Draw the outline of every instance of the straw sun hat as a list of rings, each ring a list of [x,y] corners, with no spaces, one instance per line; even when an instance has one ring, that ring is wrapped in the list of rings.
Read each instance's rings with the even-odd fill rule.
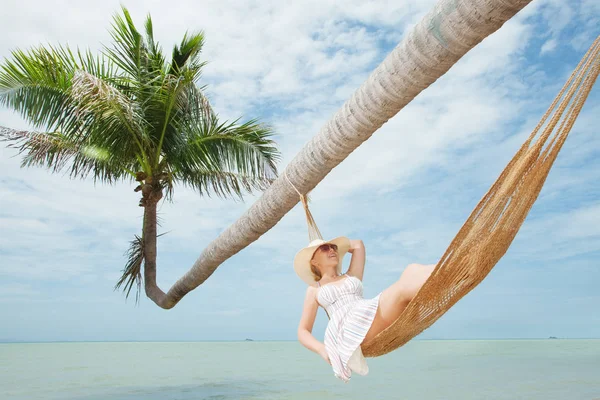
[[[340,275],[342,270],[342,261],[345,254],[350,249],[350,240],[346,237],[342,236],[328,241],[321,239],[316,239],[310,242],[308,246],[299,251],[294,258],[294,269],[298,276],[309,285],[315,284],[315,279],[311,269],[310,262],[315,251],[323,244],[328,243],[337,245],[338,249],[338,257],[337,274]]]
[[[315,279],[311,269],[310,261],[318,247],[327,243],[336,245],[338,249],[338,256],[337,275],[341,274],[343,258],[350,248],[350,240],[344,236],[337,237],[328,241],[323,240],[322,236],[308,208],[308,202],[307,197],[300,193],[287,177],[285,170],[284,173],[285,177],[299,195],[305,211],[308,225],[309,237],[309,244],[298,252],[294,259],[294,270],[301,279],[309,285],[315,284]]]

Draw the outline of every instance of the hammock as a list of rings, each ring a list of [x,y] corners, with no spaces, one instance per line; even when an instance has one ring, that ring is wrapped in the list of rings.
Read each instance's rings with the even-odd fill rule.
[[[429,327],[457,302],[481,282],[506,252],[539,194],[551,168],[600,72],[600,35],[592,45],[529,137],[473,211],[445,252],[429,278],[396,321],[368,342],[364,342],[361,346],[364,356],[369,357],[379,356],[395,350]],[[301,201],[305,210],[310,231],[320,236],[308,207],[306,196],[300,195]],[[556,107],[546,126],[542,128]],[[539,139],[533,140],[540,131]]]

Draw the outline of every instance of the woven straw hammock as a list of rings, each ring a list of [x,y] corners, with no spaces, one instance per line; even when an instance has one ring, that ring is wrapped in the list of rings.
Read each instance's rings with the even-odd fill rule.
[[[457,302],[479,284],[488,274],[508,249],[540,192],[549,172],[600,72],[600,35],[592,45],[529,137],[473,211],[445,252],[429,278],[396,321],[370,341],[361,345],[363,354],[368,357],[380,356],[398,348],[429,327]],[[307,218],[310,239],[322,238],[309,210],[307,197],[299,193]]]

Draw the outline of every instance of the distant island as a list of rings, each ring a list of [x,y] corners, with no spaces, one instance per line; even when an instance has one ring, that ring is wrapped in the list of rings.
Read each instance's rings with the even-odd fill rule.
[[[252,339],[246,338],[245,341],[254,341]]]
[[[557,337],[551,336],[550,335],[549,339],[559,339]]]

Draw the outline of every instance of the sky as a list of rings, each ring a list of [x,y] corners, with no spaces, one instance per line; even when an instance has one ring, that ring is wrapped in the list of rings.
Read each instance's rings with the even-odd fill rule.
[[[367,257],[364,279],[364,297],[373,297],[397,280],[408,263],[436,263],[468,216],[537,123],[600,30],[600,3],[594,0],[535,0],[468,54],[338,165],[311,193],[311,212],[326,239],[343,235],[365,242]],[[162,310],[142,294],[139,304],[113,288],[124,268],[129,241],[141,233],[142,212],[133,185],[125,182],[113,186],[78,180],[40,168],[20,168],[20,157],[3,143],[0,152],[0,341],[120,341],[295,340],[306,287],[293,271],[292,260],[297,251],[308,244],[306,220],[300,203],[261,238],[222,264],[208,280],[186,296],[171,310]],[[228,0],[163,2],[135,0],[123,2],[140,28],[147,13],[152,14],[156,36],[167,54],[187,30],[205,32],[203,86],[215,110],[223,120],[258,118],[273,126],[282,158],[278,166],[280,172],[436,2],[428,1],[301,0],[285,5],[275,0],[247,1]],[[509,250],[484,281],[417,339],[562,338],[600,338],[600,186],[600,87],[594,87],[537,200]],[[97,51],[110,42],[108,28],[121,3],[111,0],[81,2],[21,0],[5,0],[0,18],[0,61],[10,57],[11,50],[60,44]],[[160,233],[169,232],[158,239],[158,285],[165,291],[188,270],[207,245],[238,218],[261,196],[259,192],[244,196],[244,202],[203,197],[185,187],[175,187],[174,203],[159,203]],[[29,124],[6,108],[0,108],[0,126],[29,130]],[[328,318],[321,309],[312,334],[321,341]]]

